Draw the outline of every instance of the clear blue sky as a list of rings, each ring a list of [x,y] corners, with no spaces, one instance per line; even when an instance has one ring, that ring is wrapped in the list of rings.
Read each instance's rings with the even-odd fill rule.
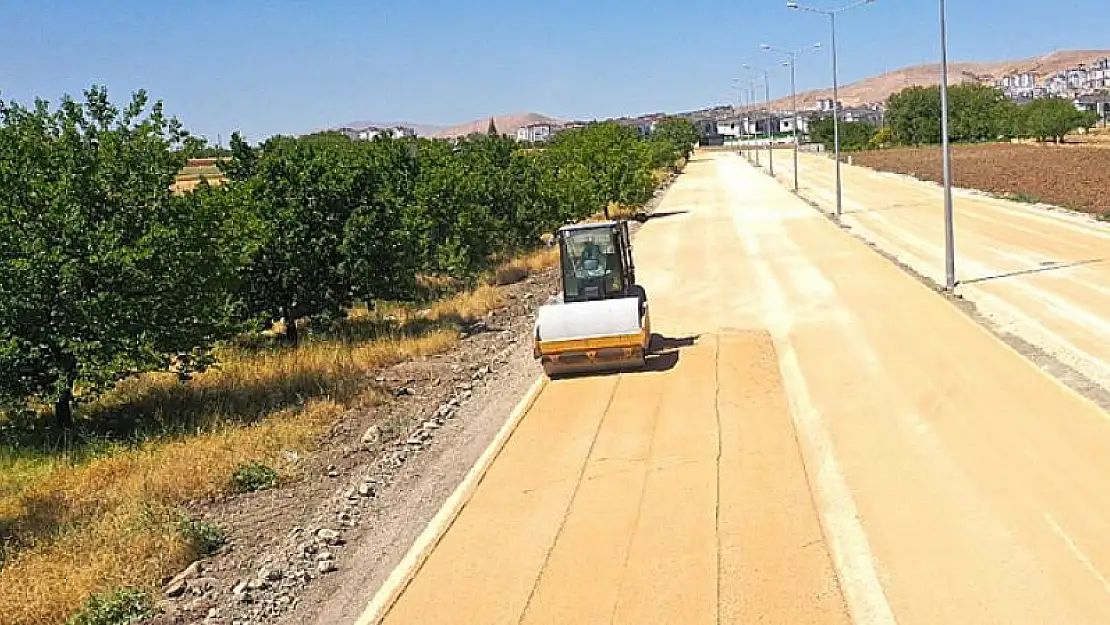
[[[784,0],[564,0],[560,2],[411,0],[185,0],[181,1],[57,0],[5,0],[0,6],[0,98],[28,102],[38,95],[55,102],[62,93],[76,94],[91,84],[105,84],[115,99],[123,99],[132,89],[145,88],[193,131],[214,138],[239,129],[253,141],[278,132],[295,133],[362,119],[450,124],[495,114],[534,111],[560,117],[586,118],[693,109],[729,100],[731,80],[744,62],[772,65],[772,56],[757,49],[762,41],[789,48],[823,40],[827,50],[799,65],[800,89],[830,85],[827,19],[786,10]],[[1043,0],[949,0],[950,50],[952,60],[993,60],[1036,55],[1060,49],[1110,48],[1110,19],[1103,1],[1047,2]],[[841,82],[938,59],[936,0],[882,0],[841,16]],[[778,72],[771,90],[778,96],[788,90],[787,75]],[[810,0],[813,5],[835,6],[841,2]]]

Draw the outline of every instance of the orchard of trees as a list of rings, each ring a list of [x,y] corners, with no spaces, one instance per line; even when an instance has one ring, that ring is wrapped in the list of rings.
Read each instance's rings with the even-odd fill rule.
[[[354,303],[413,299],[416,276],[431,273],[471,283],[497,260],[538,245],[540,234],[607,209],[612,202],[639,206],[653,196],[653,169],[673,166],[692,151],[697,135],[687,121],[665,120],[651,138],[641,139],[634,130],[605,122],[565,131],[539,150],[495,134],[480,134],[454,142],[380,137],[372,141],[352,141],[334,132],[300,137],[275,136],[253,147],[236,134],[223,168],[227,183],[177,195],[170,191],[176,175],[204,146],[141,91],[122,107],[112,104],[105,89],[94,86],[80,101],[66,98],[59,105],[0,103],[0,414],[33,404],[52,406],[57,426],[72,427],[76,389],[87,399],[124,378],[177,363],[183,374],[209,365],[211,346],[253,327],[284,319],[288,343],[298,342],[297,319],[339,319]]]
[[[1080,111],[1068,100],[1053,98],[1038,99],[1020,106],[997,88],[973,84],[960,84],[949,87],[949,108],[950,140],[957,142],[977,142],[1026,138],[1061,141],[1071,131],[1093,127],[1098,120],[1096,113]],[[885,129],[861,122],[841,122],[841,147],[845,150],[862,150],[891,144],[910,145],[937,144],[942,140],[940,90],[939,86],[911,87],[889,97],[885,113]],[[810,128],[811,139],[832,149],[833,137],[831,117],[812,121]]]

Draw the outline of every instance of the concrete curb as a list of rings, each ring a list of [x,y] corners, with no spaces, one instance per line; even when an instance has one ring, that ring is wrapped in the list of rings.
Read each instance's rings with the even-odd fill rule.
[[[357,621],[355,625],[379,625],[385,617],[461,513],[482,481],[490,467],[547,384],[546,376],[540,375],[510,414],[508,419],[484,452],[413,544],[408,552],[375,594]]]

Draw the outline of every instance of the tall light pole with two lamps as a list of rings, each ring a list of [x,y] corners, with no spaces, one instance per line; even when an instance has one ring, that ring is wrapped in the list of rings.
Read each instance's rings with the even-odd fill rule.
[[[771,98],[769,84],[769,71],[755,68],[747,64],[742,64],[743,68],[756,73],[762,73],[764,80],[766,98],[765,103],[767,111],[766,121],[768,138],[768,149],[769,171],[770,175],[774,178],[773,145],[772,122],[772,112],[770,106]]]
[[[762,44],[761,49],[780,53],[785,55],[789,60],[783,63],[790,68],[793,117],[793,141],[794,145],[793,164],[794,192],[799,191],[799,136],[798,132],[799,120],[796,85],[796,75],[795,71],[797,56],[804,53],[821,49],[821,42],[795,50],[787,50],[775,47],[768,44]]]
[[[833,88],[834,88],[833,101],[834,145],[836,165],[836,218],[840,218],[842,214],[842,183],[840,153],[839,126],[839,111],[840,107],[838,86],[836,23],[836,16],[842,12],[868,4],[872,4],[876,0],[857,0],[856,2],[834,9],[824,9],[806,6],[795,2],[789,2],[785,5],[790,9],[805,11],[826,15],[830,18],[832,42]]]

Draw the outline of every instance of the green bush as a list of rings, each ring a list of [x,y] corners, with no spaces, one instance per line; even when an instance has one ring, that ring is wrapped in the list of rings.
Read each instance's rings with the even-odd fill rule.
[[[153,611],[153,602],[149,592],[135,588],[119,588],[109,592],[90,596],[82,605],[75,614],[68,619],[66,625],[126,625],[138,621],[151,615]]]
[[[241,465],[234,471],[231,479],[237,491],[244,492],[251,492],[265,490],[275,487],[280,479],[276,470],[260,462],[255,461]]]
[[[217,527],[201,520],[183,515],[178,524],[178,529],[184,539],[202,556],[214,555],[227,541],[226,535]]]

